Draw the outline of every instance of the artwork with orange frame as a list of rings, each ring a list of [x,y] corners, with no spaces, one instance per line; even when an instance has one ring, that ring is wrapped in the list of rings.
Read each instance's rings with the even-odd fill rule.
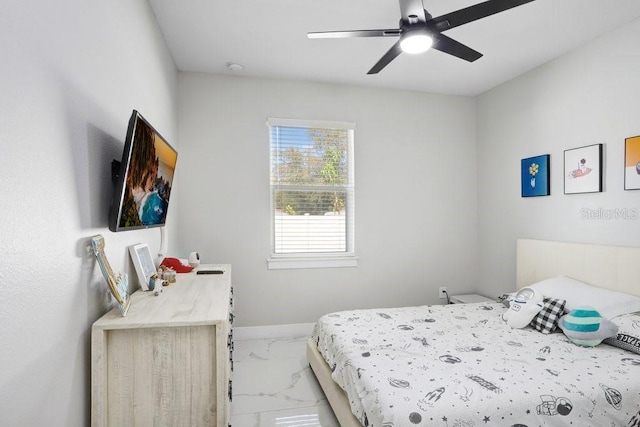
[[[640,136],[633,137],[625,138],[625,169],[624,190],[636,190],[640,189]]]

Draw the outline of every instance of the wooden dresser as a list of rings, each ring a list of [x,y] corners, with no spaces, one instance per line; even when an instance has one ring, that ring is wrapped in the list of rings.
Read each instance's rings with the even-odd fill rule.
[[[92,325],[91,348],[92,371],[91,380],[91,426],[225,426],[229,425],[231,392],[233,300],[231,281],[231,266],[226,264],[200,265],[198,270],[223,269],[224,274],[198,275],[194,272],[177,274],[177,282],[163,288],[163,292],[158,297],[151,291],[136,291],[131,298],[131,306],[126,317],[122,317],[117,308],[110,311]]]

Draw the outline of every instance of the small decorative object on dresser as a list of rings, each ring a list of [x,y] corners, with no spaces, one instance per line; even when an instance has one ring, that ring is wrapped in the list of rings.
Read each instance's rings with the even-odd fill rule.
[[[188,262],[191,267],[196,268],[200,263],[200,257],[198,252],[191,252],[188,258]]]
[[[478,294],[462,294],[460,295],[454,295],[450,296],[449,301],[450,304],[465,304],[470,303],[491,302],[495,301],[491,299]]]

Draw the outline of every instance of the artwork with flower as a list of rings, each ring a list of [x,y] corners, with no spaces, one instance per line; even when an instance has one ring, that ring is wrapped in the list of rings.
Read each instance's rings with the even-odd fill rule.
[[[526,197],[545,196],[550,195],[550,172],[549,165],[550,155],[546,154],[534,157],[521,159],[521,196]]]

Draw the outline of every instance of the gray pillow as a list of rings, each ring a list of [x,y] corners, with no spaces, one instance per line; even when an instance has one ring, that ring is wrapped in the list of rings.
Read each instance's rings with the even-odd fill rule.
[[[629,314],[616,317],[613,321],[619,328],[618,332],[615,336],[604,339],[602,342],[640,355],[640,314],[636,313],[634,314]]]

